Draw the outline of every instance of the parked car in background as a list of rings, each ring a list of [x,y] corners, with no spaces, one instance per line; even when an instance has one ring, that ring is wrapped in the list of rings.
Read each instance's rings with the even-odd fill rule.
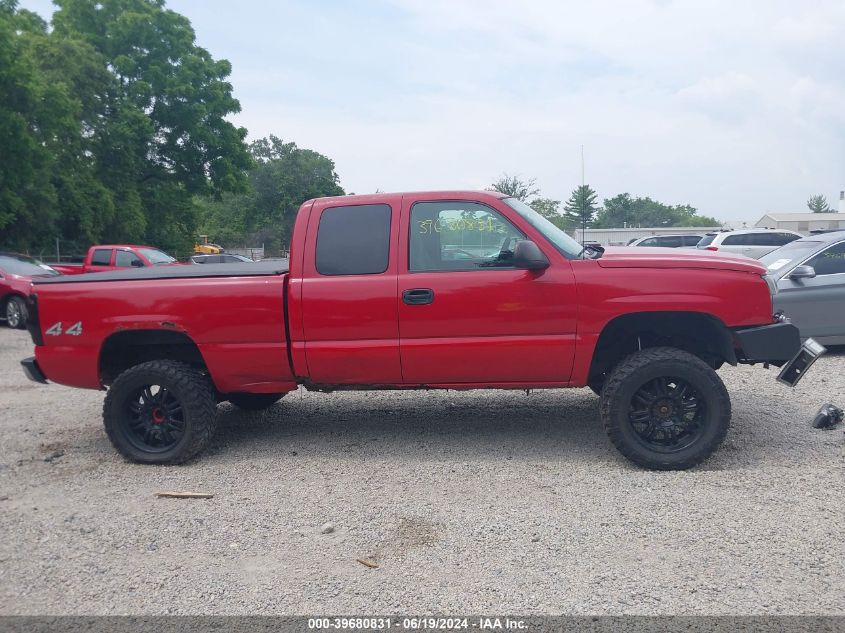
[[[707,233],[697,245],[697,248],[706,250],[740,254],[757,259],[784,245],[801,238],[801,234],[787,230],[756,229],[730,231]]]
[[[215,254],[211,255],[195,255],[191,257],[191,262],[195,264],[207,264],[230,263],[236,263],[253,262],[254,260],[244,256],[236,254]]]
[[[14,253],[0,252],[0,316],[10,328],[21,328],[25,327],[28,314],[25,300],[30,295],[32,279],[60,275],[54,269],[38,260],[28,256]]]
[[[649,236],[634,239],[627,244],[628,246],[647,247],[667,247],[671,248],[690,247],[695,247],[703,237],[701,234],[675,234],[671,235]]]
[[[776,309],[784,312],[799,329],[802,338],[811,337],[824,344],[845,344],[845,231],[840,230],[799,239],[772,252],[760,259],[761,263],[767,266],[769,276],[777,281],[778,292],[773,298],[773,304]]]
[[[51,264],[52,268],[63,274],[79,274],[95,272],[102,272],[116,269],[133,267],[140,268],[159,265],[171,265],[178,264],[177,260],[161,250],[149,246],[127,245],[97,245],[89,248],[82,264]]]

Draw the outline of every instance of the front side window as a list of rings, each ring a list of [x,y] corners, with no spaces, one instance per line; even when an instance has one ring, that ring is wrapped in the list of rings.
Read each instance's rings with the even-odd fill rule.
[[[806,262],[806,264],[813,267],[817,275],[825,275],[845,273],[845,242],[841,242],[832,246],[823,251]]]
[[[326,208],[321,215],[317,234],[316,257],[316,269],[320,275],[355,275],[384,273],[388,268],[391,217],[391,207],[385,204],[373,204]]]
[[[115,265],[117,267],[130,267],[133,265],[133,261],[139,262],[139,264],[134,264],[137,266],[142,263],[140,259],[131,252],[127,251],[118,250],[116,254]]]
[[[482,204],[463,201],[416,202],[411,210],[409,245],[409,271],[454,271],[503,268],[513,268],[513,251],[515,242],[526,237],[498,212]]]
[[[167,264],[176,262],[176,259],[166,253],[157,249],[147,248],[139,248],[138,250],[148,261],[154,265],[161,264]]]
[[[658,242],[657,238],[649,238],[639,242],[638,246],[645,247],[658,246]]]

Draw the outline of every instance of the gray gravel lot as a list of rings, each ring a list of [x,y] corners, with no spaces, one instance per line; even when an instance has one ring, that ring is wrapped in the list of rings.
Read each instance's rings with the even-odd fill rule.
[[[688,472],[660,473],[640,470],[620,458],[606,438],[597,415],[598,399],[587,389],[520,392],[293,393],[267,412],[251,415],[222,404],[220,429],[211,452],[180,468],[126,464],[111,448],[101,427],[102,393],[34,384],[24,378],[17,361],[32,353],[27,333],[0,329],[0,614],[334,613],[415,615],[432,613],[845,614],[845,439],[841,428],[821,432],[810,427],[811,416],[824,401],[845,405],[845,353],[824,357],[793,392],[774,381],[775,371],[748,367],[722,369],[734,405],[733,428],[717,456]],[[166,489],[215,493],[211,500],[162,499],[153,494]],[[375,562],[379,568],[367,568],[355,559]],[[321,533],[328,521],[335,530]]]

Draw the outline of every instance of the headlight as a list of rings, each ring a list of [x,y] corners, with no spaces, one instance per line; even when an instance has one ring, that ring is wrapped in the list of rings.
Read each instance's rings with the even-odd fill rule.
[[[769,289],[770,295],[773,296],[778,293],[778,288],[776,280],[771,277],[767,274],[763,274],[762,278],[766,283]]]

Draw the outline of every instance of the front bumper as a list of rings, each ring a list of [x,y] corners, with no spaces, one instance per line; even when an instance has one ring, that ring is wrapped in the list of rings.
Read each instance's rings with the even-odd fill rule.
[[[738,362],[755,363],[760,362],[784,367],[776,379],[780,382],[793,388],[803,377],[815,361],[826,352],[826,348],[809,337],[802,345],[798,328],[786,320],[782,319],[778,322],[770,325],[734,330],[734,345]]]
[[[21,361],[24,372],[29,379],[35,382],[46,384],[47,380],[37,363],[35,357],[30,357]]]
[[[734,330],[733,333],[735,350],[738,362],[749,363],[763,362],[779,366],[794,358],[801,348],[800,332],[796,326],[791,323],[785,321],[768,325]]]

